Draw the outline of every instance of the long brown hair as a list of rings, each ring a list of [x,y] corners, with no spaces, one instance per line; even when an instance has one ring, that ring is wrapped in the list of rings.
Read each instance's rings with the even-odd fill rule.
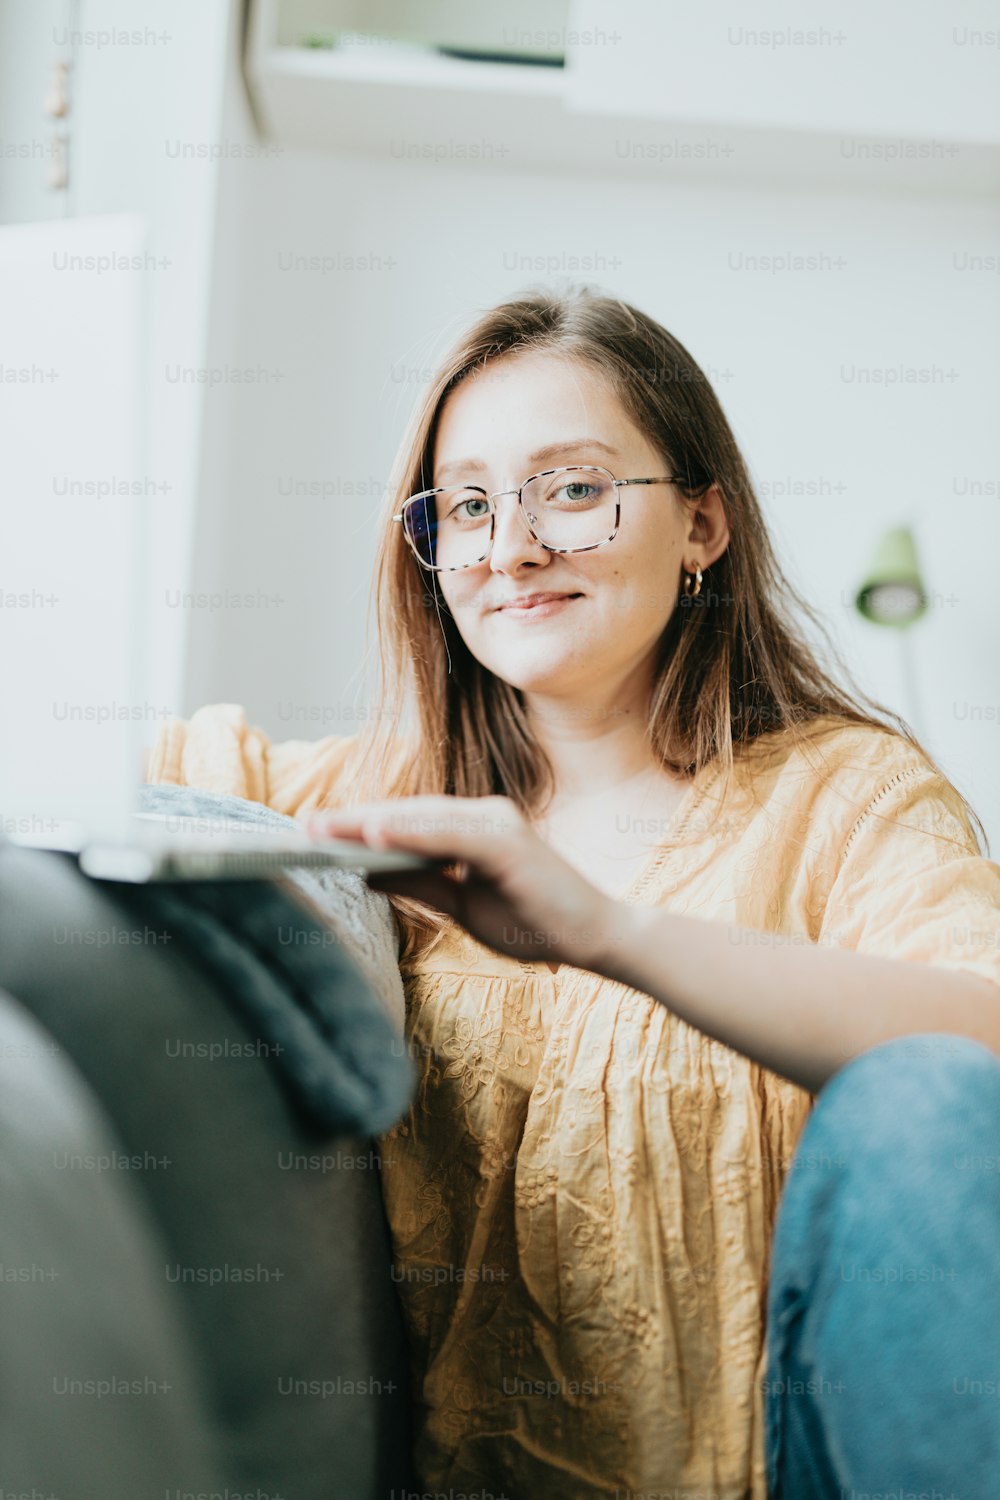
[[[363,801],[422,794],[507,795],[529,815],[543,808],[555,785],[551,765],[531,731],[521,692],[483,667],[466,647],[432,573],[422,571],[391,516],[408,496],[433,486],[433,448],[442,404],[462,381],[505,355],[541,350],[588,363],[602,375],[636,425],[660,451],[669,472],[687,479],[679,491],[692,503],[714,482],[720,489],[730,530],[729,547],[703,574],[701,607],[674,607],[659,644],[646,727],[654,757],[674,775],[691,775],[717,761],[726,787],[737,761],[787,735],[800,746],[843,724],[867,725],[899,735],[934,770],[940,769],[905,720],[856,689],[846,690],[822,667],[802,627],[809,622],[846,682],[852,680],[821,619],[782,573],[745,463],[711,383],[684,347],[656,321],[627,303],[582,285],[561,292],[535,287],[483,314],[445,357],[404,437],[388,489],[373,584],[381,702],[355,743],[352,774],[337,788],[338,800]],[[441,930],[444,919],[424,904],[391,896],[406,935],[405,959]],[[981,822],[963,798],[963,806],[985,842]]]

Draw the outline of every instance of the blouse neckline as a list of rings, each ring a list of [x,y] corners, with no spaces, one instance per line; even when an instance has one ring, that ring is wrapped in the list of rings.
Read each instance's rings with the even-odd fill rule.
[[[700,769],[692,779],[687,791],[668,827],[667,836],[653,849],[647,862],[624,893],[616,899],[628,904],[633,904],[640,900],[674,847],[678,838],[684,833],[690,821],[719,773],[719,766],[713,763]]]
[[[636,904],[641,901],[694,814],[720,773],[719,763],[710,763],[696,772],[669,825],[667,838],[662,840],[651,852],[650,857],[623,894],[615,899],[626,904]],[[553,979],[570,964],[560,963],[554,967],[546,960],[540,960]],[[530,961],[525,961],[529,967],[533,967]]]

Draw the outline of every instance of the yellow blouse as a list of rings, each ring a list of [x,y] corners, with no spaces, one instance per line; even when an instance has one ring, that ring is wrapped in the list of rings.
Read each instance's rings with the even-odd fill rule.
[[[766,1500],[762,1385],[769,1244],[779,1194],[814,1096],[700,1032],[643,993],[576,968],[503,958],[449,922],[442,943],[402,968],[407,1004],[406,1043],[417,1065],[418,1087],[408,1115],[380,1139],[382,1185],[394,1249],[393,1273],[409,1332],[415,1405],[417,1478],[425,1490],[483,1490],[515,1500],[587,1500],[644,1491]],[[895,735],[872,728],[835,726],[804,755],[777,737],[721,800],[713,767],[700,774],[671,830],[623,898],[742,926],[747,945],[822,944],[978,973],[1000,987],[1000,865],[980,856],[956,792]],[[229,791],[291,813],[336,801],[336,781],[352,737],[270,744],[236,705],[211,705],[163,727],[151,758],[148,779]]]

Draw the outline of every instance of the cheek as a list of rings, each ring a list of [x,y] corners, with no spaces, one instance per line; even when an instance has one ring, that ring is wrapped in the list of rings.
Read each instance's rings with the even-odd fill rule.
[[[483,629],[484,622],[482,589],[476,582],[453,578],[443,583],[441,579],[445,575],[437,575],[433,582],[426,586],[424,596],[425,605],[430,611],[437,610],[448,614],[453,618],[460,635],[464,638],[475,638]]]
[[[457,620],[471,620],[473,616],[481,612],[482,604],[480,589],[474,585],[470,586],[463,581],[437,585],[439,595]]]
[[[646,625],[665,622],[676,600],[676,582],[672,568],[662,549],[649,548],[623,560],[619,559],[613,572],[597,592],[596,602],[606,618]]]

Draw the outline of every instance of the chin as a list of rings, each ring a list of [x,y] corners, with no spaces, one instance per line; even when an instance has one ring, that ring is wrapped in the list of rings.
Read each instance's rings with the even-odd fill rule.
[[[561,660],[550,659],[544,662],[532,663],[521,659],[513,660],[509,656],[504,662],[480,658],[483,666],[495,676],[517,690],[532,693],[551,693],[565,690],[567,686],[566,664]]]

